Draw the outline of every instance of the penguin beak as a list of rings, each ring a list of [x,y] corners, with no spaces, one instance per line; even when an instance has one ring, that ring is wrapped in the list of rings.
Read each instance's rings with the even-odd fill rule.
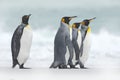
[[[82,22],[79,23],[83,25],[85,24],[83,20]]]
[[[78,16],[73,16],[70,18],[76,18]]]
[[[91,19],[89,19],[89,22],[91,22],[95,19],[97,18],[95,17]]]
[[[30,17],[32,14],[27,15]]]
[[[73,16],[69,18],[70,20],[77,17],[78,16]]]

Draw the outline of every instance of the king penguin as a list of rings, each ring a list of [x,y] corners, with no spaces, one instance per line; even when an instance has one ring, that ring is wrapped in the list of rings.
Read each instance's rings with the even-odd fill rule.
[[[22,18],[22,22],[17,28],[14,33],[12,38],[11,45],[12,56],[13,64],[12,68],[13,68],[18,64],[20,69],[27,69],[29,68],[25,68],[24,65],[28,58],[30,53],[30,50],[32,42],[32,37],[33,35],[32,30],[28,22],[29,20],[29,16],[30,18],[31,14],[27,15],[24,15]]]
[[[67,68],[66,60],[65,55],[67,50],[67,46],[69,50],[69,56],[70,54],[69,58],[68,63],[72,68],[74,66],[72,62],[73,56],[73,50],[72,41],[70,40],[70,36],[69,23],[72,19],[76,17],[77,16],[74,16],[70,17],[63,17],[61,20],[60,26],[55,37],[54,44],[54,60],[51,66],[49,67],[52,68],[57,68],[57,67],[61,69]]]
[[[81,40],[81,33],[79,27],[80,27],[80,23],[73,23],[72,28],[72,42],[74,49],[74,53],[75,55],[73,59],[73,63],[76,64],[74,63],[79,62],[80,66],[82,66],[82,63],[79,58],[80,54],[80,50]]]
[[[89,53],[88,55],[90,48],[91,42],[90,37],[91,29],[89,25],[91,21],[92,21],[97,17],[95,17],[91,19],[86,19],[81,22],[80,21],[81,26],[80,30],[81,34],[79,37],[81,37],[81,39],[77,39],[78,45],[79,45],[79,49],[80,51],[78,55],[76,55],[77,59],[77,61],[75,65],[79,64],[80,66],[80,68],[85,68],[84,65],[87,60],[89,56]],[[79,56],[79,57],[78,58],[78,56]]]

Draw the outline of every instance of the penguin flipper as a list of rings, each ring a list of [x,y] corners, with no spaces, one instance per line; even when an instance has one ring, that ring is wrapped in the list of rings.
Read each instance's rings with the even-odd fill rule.
[[[83,54],[83,41],[80,48],[80,58]]]
[[[74,47],[76,58],[76,60],[79,60],[80,50],[78,45],[77,40],[72,40],[73,45]]]
[[[70,36],[68,34],[66,37],[66,44],[67,44],[70,56],[69,55],[68,66],[69,64],[71,68],[74,68],[73,61],[72,63],[73,55],[73,47],[71,39],[70,41]]]
[[[23,31],[24,27],[25,26],[22,25],[18,26],[18,27],[15,31],[12,38],[11,45],[12,57],[13,63],[13,67],[14,67],[16,63],[17,65],[17,60],[16,62],[17,58],[18,54],[19,54],[20,46],[20,41]]]

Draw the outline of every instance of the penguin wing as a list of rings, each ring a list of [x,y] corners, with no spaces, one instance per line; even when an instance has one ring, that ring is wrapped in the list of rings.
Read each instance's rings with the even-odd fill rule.
[[[85,40],[87,34],[88,35],[91,31],[91,29],[89,25],[88,28],[86,32],[85,31],[85,35],[83,41]]]
[[[18,53],[19,55],[20,45],[20,40],[23,32],[24,26],[25,25],[19,25],[17,29],[15,31],[12,38],[11,45],[12,57],[13,59],[17,59]]]
[[[70,35],[68,27],[66,30],[68,31],[66,31],[65,42],[68,47],[69,53],[70,55],[69,60],[72,60],[73,56],[73,47],[72,42],[70,38]]]
[[[72,63],[71,62],[73,58],[73,49],[72,40],[71,42],[70,37],[66,36],[66,45],[68,46],[69,54],[70,55],[69,58],[68,63]]]
[[[84,43],[86,40],[86,39],[90,38],[91,28],[89,26],[88,28],[85,35],[83,42],[84,45]]]

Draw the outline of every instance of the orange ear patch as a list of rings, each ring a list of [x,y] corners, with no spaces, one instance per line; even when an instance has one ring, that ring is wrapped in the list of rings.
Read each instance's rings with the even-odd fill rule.
[[[79,28],[78,31],[79,32],[81,32]]]
[[[76,28],[76,25],[74,24],[71,26],[74,28]]]
[[[65,20],[66,19],[62,18],[62,22],[65,22]]]

